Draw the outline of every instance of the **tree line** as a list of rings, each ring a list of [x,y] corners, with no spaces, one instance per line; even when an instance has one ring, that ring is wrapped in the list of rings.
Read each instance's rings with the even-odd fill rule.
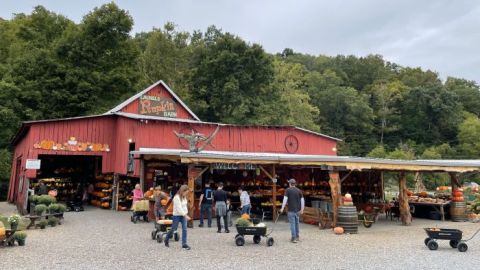
[[[474,81],[449,77],[443,82],[435,71],[401,66],[383,59],[382,55],[354,56],[307,55],[289,48],[275,54],[266,53],[261,45],[247,42],[240,37],[212,26],[204,31],[187,32],[178,30],[173,22],[147,32],[132,34],[133,18],[113,2],[94,9],[76,23],[41,6],[35,7],[31,14],[15,14],[11,20],[0,19],[0,179],[8,179],[11,162],[10,140],[19,129],[22,121],[77,116],[102,113],[157,80],[164,80],[202,120],[227,123],[248,124],[294,125],[320,132],[342,139],[338,154],[405,159],[421,158],[426,159],[452,158],[477,159],[480,152],[480,86]]]

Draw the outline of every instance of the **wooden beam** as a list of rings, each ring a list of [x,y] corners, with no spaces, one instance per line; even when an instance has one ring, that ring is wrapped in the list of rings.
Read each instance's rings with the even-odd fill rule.
[[[410,212],[410,208],[409,204],[408,199],[406,180],[406,176],[405,172],[400,172],[399,175],[399,204],[400,216],[403,225],[411,225],[412,219],[411,213]]]
[[[341,185],[339,177],[339,172],[337,171],[329,171],[329,183],[331,190],[332,203],[333,211],[333,226],[336,226],[337,222],[337,216],[338,207],[342,205],[341,190]]]
[[[188,228],[193,228],[193,222],[195,207],[195,194],[194,190],[195,186],[195,181],[205,172],[209,169],[209,167],[203,168],[201,171],[192,164],[191,163],[188,167],[188,187],[190,191],[188,197],[188,201],[189,215],[191,219],[188,223]]]
[[[265,175],[271,180],[273,180],[274,177],[262,166],[260,165],[258,166],[262,172],[264,172]],[[275,168],[275,165],[273,165],[273,168]]]
[[[277,208],[276,204],[277,196],[276,198],[277,192],[277,183],[276,174],[275,165],[273,165],[272,168],[272,175],[274,180],[275,178],[275,181],[272,181],[273,186],[272,193],[272,198],[273,196],[272,202],[273,200],[272,209],[272,215],[273,221],[275,221],[277,217]]]
[[[353,171],[352,169],[351,171],[350,171],[340,180],[340,184],[344,182],[351,174]]]
[[[452,191],[452,193],[454,189],[458,187],[461,187],[461,185],[458,180],[458,177],[456,173],[451,172],[449,173],[451,181]]]

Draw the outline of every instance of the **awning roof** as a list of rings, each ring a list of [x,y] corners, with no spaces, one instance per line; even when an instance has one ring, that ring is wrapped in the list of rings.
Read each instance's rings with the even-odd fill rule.
[[[375,170],[398,171],[419,171],[442,172],[459,172],[480,171],[480,160],[403,160],[381,159],[360,157],[344,156],[310,155],[299,155],[293,154],[271,153],[237,152],[215,151],[190,152],[184,149],[170,149],[140,148],[140,151],[134,151],[131,153],[147,156],[169,156],[178,157],[182,163],[230,163],[239,164],[243,163],[264,164],[290,165],[301,166],[320,166],[324,165],[329,166],[345,167],[349,170]]]

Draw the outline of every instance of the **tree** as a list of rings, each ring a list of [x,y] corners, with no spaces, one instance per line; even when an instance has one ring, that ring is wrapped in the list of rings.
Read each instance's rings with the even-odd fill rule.
[[[262,118],[265,111],[271,111],[273,104],[278,104],[280,96],[270,87],[274,74],[271,57],[266,54],[261,46],[256,44],[250,45],[241,39],[228,33],[223,33],[214,27],[210,27],[205,34],[204,39],[195,46],[193,60],[193,65],[189,82],[191,97],[196,102],[191,104],[201,119],[208,121],[218,121],[228,123],[250,124],[263,122]]]
[[[457,99],[462,105],[464,110],[468,112],[472,113],[480,117],[480,89],[477,83],[473,81],[469,81],[467,80],[450,77],[448,77],[446,81],[444,86],[447,91],[454,93]]]
[[[302,65],[298,64],[287,63],[277,59],[273,60],[274,72],[274,80],[271,84],[275,91],[279,91],[281,96],[279,106],[281,109],[277,110],[279,120],[279,124],[295,125],[312,130],[319,131],[318,123],[314,123],[318,117],[319,109],[310,104],[310,98],[306,90],[305,75],[306,71]]]
[[[469,115],[459,126],[458,141],[459,139],[459,149],[461,154],[463,158],[470,158],[477,159],[480,155],[480,119],[473,115]]]
[[[370,151],[367,155],[367,157],[378,158],[385,158],[387,155],[387,153],[383,145],[377,145],[375,148]]]

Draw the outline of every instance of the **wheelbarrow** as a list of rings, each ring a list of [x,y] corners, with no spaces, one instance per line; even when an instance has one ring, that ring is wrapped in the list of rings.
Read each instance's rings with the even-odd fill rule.
[[[461,252],[465,252],[468,250],[468,246],[466,242],[474,238],[480,230],[479,228],[469,239],[463,240],[462,239],[463,232],[461,230],[455,229],[428,228],[424,228],[428,236],[424,241],[424,244],[431,250],[438,250],[438,245],[437,240],[449,240],[449,243],[452,248],[457,248]]]
[[[365,228],[369,228],[372,227],[373,223],[374,223],[378,220],[378,216],[380,212],[380,208],[376,207],[373,208],[374,211],[371,213],[362,213],[362,212],[358,214],[358,222],[364,226]]]

